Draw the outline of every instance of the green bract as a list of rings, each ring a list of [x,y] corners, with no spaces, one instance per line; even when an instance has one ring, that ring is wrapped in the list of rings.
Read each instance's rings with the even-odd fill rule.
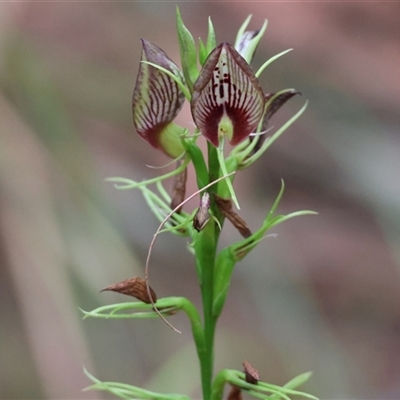
[[[182,20],[179,9],[177,7],[176,14],[177,26],[178,38],[180,50],[182,67],[185,78],[189,89],[192,90],[193,84],[197,78],[198,74],[197,61],[197,56],[195,43],[192,35],[188,29],[187,29]]]

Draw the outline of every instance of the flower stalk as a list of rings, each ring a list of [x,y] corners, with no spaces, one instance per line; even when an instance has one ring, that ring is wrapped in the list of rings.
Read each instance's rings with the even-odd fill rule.
[[[304,112],[306,105],[286,123],[269,137],[265,136],[269,120],[286,102],[298,93],[293,89],[285,89],[277,93],[265,93],[258,79],[260,74],[273,61],[287,52],[283,52],[264,63],[258,72],[254,73],[250,65],[267,27],[267,20],[258,31],[246,31],[251,15],[239,29],[234,46],[226,42],[218,44],[213,24],[209,18],[206,42],[199,40],[197,49],[192,35],[184,24],[178,8],[176,18],[182,70],[168,56],[162,49],[146,40],[142,40],[142,56],[132,100],[133,122],[137,133],[152,146],[178,162],[175,170],[149,180],[140,182],[125,178],[109,178],[118,189],[139,188],[160,224],[149,247],[144,279],[135,277],[107,286],[103,291],[112,291],[135,297],[138,301],[101,307],[90,312],[84,312],[85,317],[112,319],[124,318],[141,319],[160,317],[177,332],[170,321],[175,313],[183,311],[189,319],[200,365],[203,400],[222,400],[224,385],[232,385],[230,398],[241,398],[242,391],[257,398],[290,399],[292,395],[316,400],[312,395],[294,390],[309,378],[310,374],[301,375],[282,387],[266,383],[259,379],[258,371],[248,363],[244,362],[245,372],[225,370],[214,375],[214,342],[218,319],[222,312],[227,298],[233,271],[237,264],[264,239],[271,228],[293,217],[314,213],[307,210],[294,212],[286,215],[276,214],[284,189],[284,184],[261,225],[254,233],[247,224],[232,208],[232,203],[239,207],[234,187],[234,177],[237,171],[248,167],[260,158],[273,142]],[[157,298],[156,292],[149,285],[148,279],[151,251],[158,235],[166,232],[189,238],[189,250],[194,256],[194,263],[201,291],[202,312],[198,311],[190,300],[180,297]],[[89,389],[106,390],[120,398],[157,399],[189,399],[186,395],[153,393],[131,385],[101,381],[86,372],[93,384]],[[226,218],[244,238],[219,251],[218,242]],[[189,103],[195,127],[192,133],[185,127],[179,126],[174,122],[186,99]],[[198,191],[185,198],[188,165],[193,165]],[[189,200],[196,196],[201,197],[198,209],[187,212],[184,208]],[[174,177],[172,196],[165,190],[163,182]],[[207,143],[207,155],[203,153],[196,141],[204,139]],[[227,143],[232,147],[229,152],[224,148]]]

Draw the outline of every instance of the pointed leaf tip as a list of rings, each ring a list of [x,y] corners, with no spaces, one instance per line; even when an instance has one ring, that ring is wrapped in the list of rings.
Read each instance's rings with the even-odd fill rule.
[[[183,22],[180,11],[178,7],[176,7],[176,22],[178,38],[180,50],[183,73],[185,77],[187,85],[190,90],[192,89],[194,83],[198,76],[196,47],[194,39],[191,33],[187,28]]]

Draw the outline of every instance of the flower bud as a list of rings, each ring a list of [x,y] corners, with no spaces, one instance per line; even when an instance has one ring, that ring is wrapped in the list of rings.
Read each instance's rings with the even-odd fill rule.
[[[251,63],[258,45],[264,34],[266,30],[267,26],[267,20],[264,21],[262,28],[256,31],[245,31],[248,24],[250,22],[251,16],[249,16],[244,23],[238,33],[235,43],[235,48],[244,59],[249,63]]]
[[[194,217],[193,222],[193,227],[199,232],[204,229],[210,218],[210,212],[209,214],[210,204],[210,196],[208,192],[204,192],[200,202],[200,205]]]

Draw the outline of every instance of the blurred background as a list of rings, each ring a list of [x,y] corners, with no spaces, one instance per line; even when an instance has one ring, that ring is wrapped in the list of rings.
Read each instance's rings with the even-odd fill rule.
[[[277,128],[309,100],[308,110],[255,165],[239,174],[236,179],[242,215],[255,231],[270,208],[284,178],[286,190],[279,212],[312,209],[320,214],[291,220],[273,230],[278,236],[268,238],[236,268],[225,311],[218,327],[215,368],[240,368],[243,360],[251,362],[267,382],[282,384],[301,372],[315,371],[306,389],[324,399],[400,399],[400,30],[400,3],[388,2],[234,2],[192,1],[180,2],[135,1],[129,2],[3,2],[0,12],[0,399],[86,399],[111,398],[99,392],[81,392],[90,383],[83,373],[83,366],[100,379],[128,383],[163,392],[181,392],[200,399],[197,360],[186,319],[178,314],[170,321],[184,333],[177,335],[160,320],[83,320],[79,308],[89,310],[102,305],[131,300],[115,293],[98,293],[101,288],[132,276],[141,276],[148,246],[158,225],[138,191],[117,191],[104,179],[114,175],[140,180],[154,176],[160,171],[147,168],[146,164],[160,166],[169,161],[137,136],[131,122],[131,99],[141,52],[141,36],[163,48],[174,61],[180,62],[175,32],[175,4],[179,4],[184,21],[195,37],[206,37],[208,15],[214,22],[218,41],[234,41],[237,30],[248,14],[254,14],[249,29],[256,30],[266,17],[270,22],[253,64],[257,68],[268,58],[290,47],[295,50],[272,64],[260,77],[266,93],[294,86],[304,96],[291,100],[270,122]],[[159,296],[186,296],[199,305],[199,295],[192,257],[186,252],[186,240],[165,235],[158,238],[151,264],[151,284]],[[240,238],[227,224],[222,243],[228,244]],[[190,113],[187,106],[179,116],[179,124],[191,127]],[[194,182],[189,182],[188,194],[194,191]]]

